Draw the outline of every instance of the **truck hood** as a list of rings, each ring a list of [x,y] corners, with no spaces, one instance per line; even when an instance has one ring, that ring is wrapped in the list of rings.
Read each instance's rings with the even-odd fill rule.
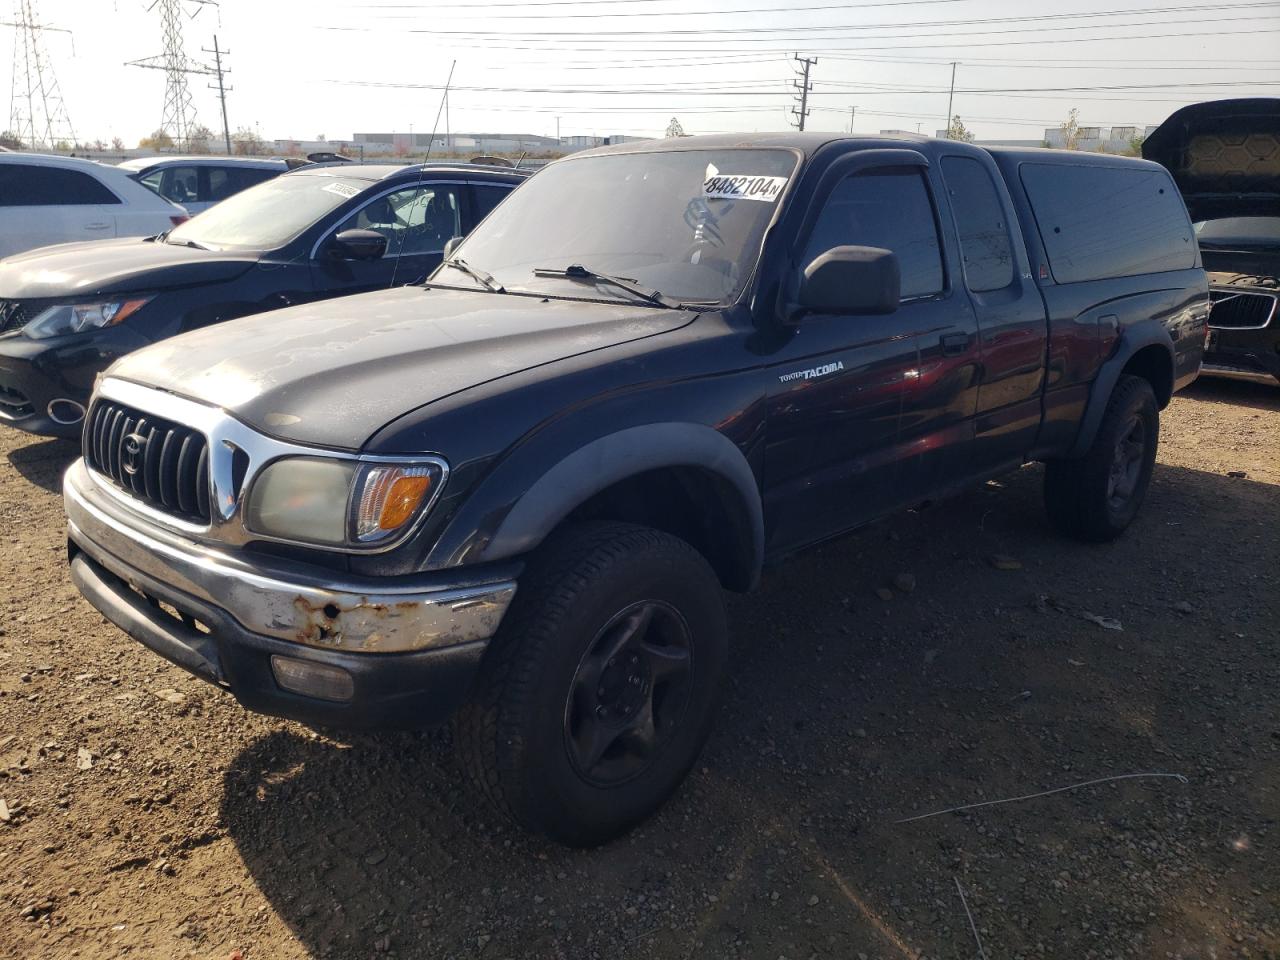
[[[76,298],[108,294],[141,292],[225,281],[241,275],[258,261],[258,253],[232,254],[146,240],[134,237],[66,244],[32,250],[0,261],[0,299],[35,299]]]
[[[1189,106],[1175,112],[1142,143],[1142,156],[1169,168],[1194,221],[1243,216],[1280,216],[1280,98],[1249,98],[1206,102]]]
[[[386,423],[421,406],[470,387],[554,361],[677,329],[692,321],[696,313],[624,304],[558,300],[437,288],[402,287],[250,316],[172,338],[123,357],[107,373],[221,407],[256,429],[285,440],[339,449],[357,449]]]

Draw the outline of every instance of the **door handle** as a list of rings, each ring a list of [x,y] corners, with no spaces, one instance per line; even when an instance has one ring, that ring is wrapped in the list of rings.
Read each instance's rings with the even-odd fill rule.
[[[971,339],[970,335],[966,333],[949,333],[941,336],[940,340],[943,350],[943,356],[958,356],[964,354],[968,349]]]
[[[102,230],[109,229],[112,224],[104,222],[97,223],[85,224],[85,229],[90,230]]]

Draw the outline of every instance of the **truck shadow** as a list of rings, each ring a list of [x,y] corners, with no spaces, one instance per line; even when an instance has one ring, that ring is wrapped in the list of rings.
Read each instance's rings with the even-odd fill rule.
[[[1200,401],[1227,403],[1267,411],[1280,411],[1280,384],[1274,385],[1235,381],[1211,377],[1200,377],[1180,395]]]
[[[55,493],[61,493],[62,476],[79,454],[79,445],[72,441],[61,439],[38,439],[33,437],[32,442],[7,451],[7,458],[16,471],[27,481],[45,490]]]
[[[1110,930],[1112,948],[1132,956],[1230,942],[1213,917],[1228,910],[1265,925],[1265,890],[1277,888],[1276,872],[1233,839],[1267,831],[1266,801],[1280,786],[1276,768],[1245,770],[1247,758],[1274,749],[1263,717],[1276,709],[1269,637],[1280,617],[1277,487],[1161,465],[1140,523],[1112,546],[1085,546],[1056,539],[1043,519],[1036,467],[924,512],[905,514],[823,547],[768,575],[758,593],[729,601],[736,656],[718,729],[686,786],[650,823],[604,849],[564,850],[498,822],[456,774],[447,733],[330,738],[286,724],[244,749],[225,775],[221,817],[244,862],[273,908],[313,956],[744,956],[971,956],[974,946],[952,882],[962,877],[990,955],[1085,955],[1098,946],[1091,930]],[[909,824],[894,822],[924,812],[1139,771],[1182,773],[1192,780],[1136,780]],[[1099,625],[1098,617],[1120,620],[1120,632]]]

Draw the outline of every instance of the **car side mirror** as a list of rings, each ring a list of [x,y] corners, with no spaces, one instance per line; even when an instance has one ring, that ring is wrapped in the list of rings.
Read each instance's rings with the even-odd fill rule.
[[[448,240],[444,246],[443,251],[443,259],[447,260],[450,259],[454,251],[461,242],[463,238],[459,236],[455,236]]]
[[[863,246],[837,246],[820,255],[805,268],[798,292],[798,305],[801,310],[823,314],[872,315],[890,314],[897,310],[900,300],[900,270],[897,256],[887,249]]]
[[[332,256],[341,259],[363,261],[380,259],[385,254],[387,247],[387,237],[375,231],[366,229],[348,229],[337,234],[330,249]]]

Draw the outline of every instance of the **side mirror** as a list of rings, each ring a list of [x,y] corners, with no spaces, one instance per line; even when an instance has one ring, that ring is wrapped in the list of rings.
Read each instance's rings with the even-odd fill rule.
[[[900,272],[898,260],[894,253],[882,248],[859,246],[838,246],[820,255],[805,268],[798,292],[798,305],[802,310],[824,314],[880,315],[893,313],[898,308],[900,300]]]
[[[463,238],[459,236],[455,236],[448,240],[444,246],[443,251],[443,259],[446,260],[450,259],[454,251],[461,242]]]
[[[340,259],[363,261],[380,259],[385,253],[387,248],[387,238],[379,232],[365,229],[349,229],[341,232],[336,235],[330,248],[331,255]]]

